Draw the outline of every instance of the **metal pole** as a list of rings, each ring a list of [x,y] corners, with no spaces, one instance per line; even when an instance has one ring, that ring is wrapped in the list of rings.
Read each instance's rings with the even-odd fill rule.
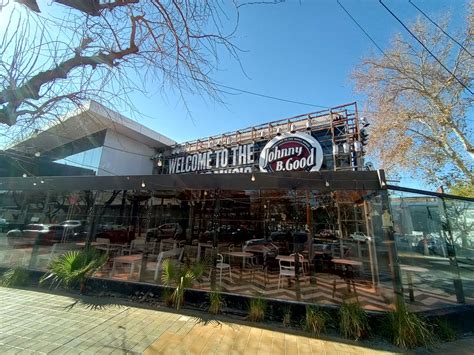
[[[460,275],[459,268],[455,251],[453,255],[452,253],[449,258],[451,264],[455,269],[455,278],[453,279],[453,283],[456,295],[457,301],[459,303],[465,303],[465,297],[464,295],[462,279]],[[441,197],[443,213],[446,219],[446,225],[449,238],[449,241],[454,249],[454,239],[452,234],[452,230],[450,220],[446,212],[447,208],[446,207],[445,199]]]
[[[375,239],[372,233],[368,232],[370,231],[369,218],[370,218],[368,206],[368,202],[364,201],[363,205],[364,209],[364,213],[366,225],[367,235],[369,236],[369,240],[366,241],[368,247],[369,255],[370,267],[372,279],[372,284],[374,288],[377,286],[377,280],[375,276],[374,263],[374,256],[372,250],[372,244],[376,243],[375,242]]]
[[[381,192],[382,209],[383,231],[383,239],[387,247],[389,260],[388,261],[389,267],[391,272],[393,289],[396,301],[396,307],[400,304],[404,303],[403,291],[401,275],[394,237],[394,233],[389,201],[388,191],[384,188]]]

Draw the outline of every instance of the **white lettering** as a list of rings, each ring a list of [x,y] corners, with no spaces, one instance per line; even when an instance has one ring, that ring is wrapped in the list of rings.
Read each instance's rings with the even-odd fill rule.
[[[169,173],[172,174],[174,174],[176,171],[176,159],[170,159],[169,169]]]
[[[190,155],[186,157],[185,170],[186,172],[190,172],[191,170],[191,164],[192,156]]]

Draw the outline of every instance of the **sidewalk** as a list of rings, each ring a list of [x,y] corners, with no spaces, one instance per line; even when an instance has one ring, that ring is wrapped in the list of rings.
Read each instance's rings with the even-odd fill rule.
[[[108,303],[101,299],[95,299],[94,303],[77,302],[74,298],[45,293],[4,288],[0,287],[0,354],[7,354],[154,354],[160,353],[179,354],[224,354],[228,353],[263,354],[363,354],[390,353],[379,349],[367,347],[372,345],[323,340],[307,337],[304,333],[284,332],[280,330],[270,330],[224,321],[219,321],[187,316],[161,310],[150,310]],[[474,347],[474,337],[445,345],[439,351],[446,354],[460,354]]]

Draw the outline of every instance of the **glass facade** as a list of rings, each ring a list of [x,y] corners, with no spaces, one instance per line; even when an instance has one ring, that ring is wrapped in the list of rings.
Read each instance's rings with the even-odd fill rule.
[[[204,275],[193,282],[193,288],[204,290],[219,289],[226,292],[319,304],[339,304],[346,292],[355,292],[363,307],[373,310],[387,310],[394,301],[394,272],[399,274],[406,299],[414,308],[422,310],[460,303],[472,303],[474,299],[474,202],[388,191],[368,190],[284,190],[280,189],[244,190],[214,190],[206,189],[87,191],[0,191],[0,262],[2,267],[21,266],[45,271],[49,262],[66,251],[82,249],[87,241],[108,255],[108,261],[94,276],[102,278],[161,284],[165,258],[186,266],[202,264]]]
[[[59,160],[54,161],[57,163],[79,167],[83,168],[92,169],[96,174],[99,168],[101,159],[102,151],[103,147],[96,147],[67,157]]]

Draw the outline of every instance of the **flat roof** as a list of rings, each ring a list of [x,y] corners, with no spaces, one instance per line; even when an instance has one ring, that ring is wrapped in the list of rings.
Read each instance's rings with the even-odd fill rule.
[[[90,101],[82,107],[68,114],[59,122],[54,122],[37,133],[19,142],[14,143],[5,150],[16,151],[29,155],[33,155],[38,152],[47,155],[47,151],[52,151],[78,140],[84,139],[105,130],[110,129],[125,136],[155,148],[165,148],[176,144],[175,141],[143,125],[124,116],[119,113],[109,109],[94,101]],[[89,147],[84,145],[85,150],[93,148],[98,145],[92,139]],[[63,158],[55,155],[55,159]]]
[[[198,174],[194,173],[167,175],[99,176],[77,176],[10,178],[0,178],[0,190],[46,190],[67,191],[90,190],[181,190],[187,189],[204,190],[263,190],[267,189],[284,190],[320,190],[324,191],[345,190],[380,190],[381,188],[378,176],[376,171],[323,171],[319,172],[290,172],[268,173],[254,173],[255,181],[251,181],[251,173],[219,174]],[[146,187],[141,187],[144,182]]]

